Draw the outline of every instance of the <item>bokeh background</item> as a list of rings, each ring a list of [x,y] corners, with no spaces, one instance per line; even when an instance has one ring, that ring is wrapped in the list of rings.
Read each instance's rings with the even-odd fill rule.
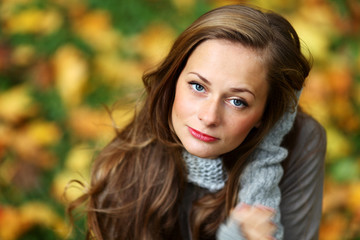
[[[89,178],[89,170],[94,154],[113,137],[113,125],[123,126],[131,116],[134,101],[142,91],[141,77],[143,72],[156,65],[166,53],[175,37],[201,14],[217,6],[233,3],[247,2],[282,13],[293,24],[303,41],[314,57],[314,66],[301,99],[301,105],[326,128],[328,141],[323,213],[320,235],[321,240],[344,239],[360,239],[360,41],[360,0],[280,0],[238,1],[169,0],[0,0],[0,240],[31,239],[84,239],[84,216],[78,214],[74,231],[69,235],[70,227],[64,210],[68,199],[73,199],[81,193],[82,188],[69,188],[64,198],[63,191],[70,179],[78,179],[86,184]],[[108,116],[107,110],[113,110],[114,122]]]

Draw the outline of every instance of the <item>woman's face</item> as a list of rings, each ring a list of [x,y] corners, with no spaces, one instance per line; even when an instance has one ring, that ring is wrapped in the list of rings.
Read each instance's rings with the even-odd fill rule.
[[[257,52],[238,43],[234,43],[224,40],[207,40],[198,46],[190,56],[185,67],[178,78],[172,112],[172,122],[175,132],[187,151],[194,155],[204,158],[215,158],[236,148],[241,144],[252,128],[260,126],[269,87],[266,81],[266,66]]]

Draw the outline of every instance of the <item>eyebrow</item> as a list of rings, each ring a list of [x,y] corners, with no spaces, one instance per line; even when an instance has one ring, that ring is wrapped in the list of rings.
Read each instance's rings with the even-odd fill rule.
[[[230,91],[235,92],[246,92],[252,94],[255,99],[255,94],[249,90],[245,88],[231,88]]]
[[[255,94],[251,91],[249,89],[243,88],[230,88],[230,91],[233,92],[247,92],[251,94],[255,99]],[[194,72],[189,72],[189,74],[193,74],[199,77],[202,81],[211,86],[211,82],[204,77],[198,73]]]
[[[209,85],[211,85],[211,82],[204,77],[199,74],[195,72],[189,72],[189,74],[193,74],[197,76],[204,82]]]

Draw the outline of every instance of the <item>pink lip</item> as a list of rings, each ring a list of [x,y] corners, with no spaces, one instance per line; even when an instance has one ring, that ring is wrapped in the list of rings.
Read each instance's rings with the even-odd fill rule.
[[[206,134],[205,134],[194,129],[190,127],[188,127],[189,131],[191,134],[191,135],[200,140],[206,142],[212,142],[220,139],[217,138]]]

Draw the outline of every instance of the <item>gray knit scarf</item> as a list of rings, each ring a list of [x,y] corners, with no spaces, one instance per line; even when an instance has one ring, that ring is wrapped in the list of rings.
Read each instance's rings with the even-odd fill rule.
[[[188,182],[194,183],[194,184],[207,189],[212,192],[215,192],[223,188],[227,179],[227,175],[223,168],[222,160],[221,158],[213,159],[202,158],[195,156],[184,150],[183,153],[183,157],[186,165],[187,171],[187,178]]]

